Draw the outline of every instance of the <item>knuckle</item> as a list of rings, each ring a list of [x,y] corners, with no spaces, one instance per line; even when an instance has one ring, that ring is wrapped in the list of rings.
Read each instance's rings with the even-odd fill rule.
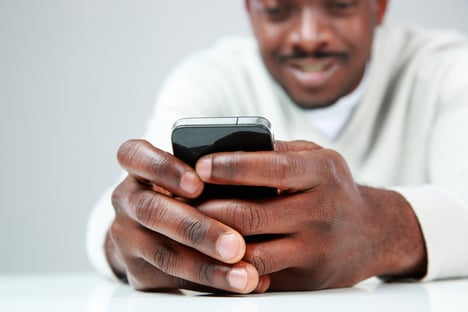
[[[172,167],[170,164],[168,159],[165,154],[151,154],[151,155],[143,160],[143,162],[145,170],[153,174],[157,177],[158,176],[166,176],[171,173],[172,173]],[[178,172],[173,172],[176,173]]]
[[[212,285],[213,283],[215,272],[215,266],[211,264],[207,263],[202,263],[198,265],[197,276],[200,283],[207,285]]]
[[[140,144],[144,144],[144,141],[140,140],[129,140],[120,145],[120,146],[117,152],[117,159],[119,163],[120,164],[124,166],[132,161],[137,154]]]
[[[258,209],[258,207],[254,205],[248,205],[244,208],[245,210],[245,214],[244,212],[245,218],[245,222],[244,220],[245,227],[249,232],[250,233],[256,234],[265,224],[268,224],[268,216],[265,211],[266,210],[260,209]]]
[[[320,165],[326,176],[328,181],[329,186],[337,188],[341,186],[343,182],[342,174],[343,176],[344,171],[342,170],[346,168],[345,163],[343,157],[339,153],[331,149],[327,149],[323,151],[323,156],[320,160]]]
[[[137,221],[152,229],[156,229],[161,222],[164,218],[166,213],[166,208],[163,201],[161,197],[149,192],[143,192],[145,193],[136,195],[135,194],[136,198],[131,197],[130,201],[135,203],[134,210],[134,214]]]
[[[178,226],[178,231],[183,238],[188,242],[193,245],[199,244],[204,241],[205,238],[209,229],[208,223],[204,220],[195,219],[190,217],[186,216],[180,222]]]
[[[257,233],[265,224],[268,224],[268,216],[265,210],[252,203],[240,201],[231,201],[226,204],[226,220],[232,220],[235,227],[241,234],[245,235],[249,235]]]
[[[268,215],[264,209],[255,205],[248,205],[247,208],[247,216],[249,217],[248,228],[250,232],[255,233],[259,231],[261,229],[267,224],[269,224]]]
[[[115,221],[113,221],[109,229],[109,235],[113,242],[117,245],[119,245],[120,241],[121,241],[125,234],[124,233],[125,227],[120,224],[119,222]]]
[[[274,161],[274,167],[273,165],[274,170],[273,173],[275,178],[282,180],[284,180],[288,177],[290,169],[289,170],[290,162],[284,155],[285,154],[275,154]]]
[[[176,268],[180,265],[180,258],[178,255],[176,247],[172,243],[168,241],[169,242],[162,243],[155,246],[146,251],[150,260],[156,267],[162,271],[171,274],[174,270]]]
[[[122,211],[122,208],[126,205],[127,199],[128,198],[124,195],[123,188],[122,183],[114,189],[111,195],[111,203],[113,207],[115,212],[118,214]]]
[[[292,153],[282,154],[275,154],[273,169],[274,168],[273,175],[274,173],[274,178],[279,180],[288,185],[291,183],[293,178],[302,173],[300,169],[301,165],[299,159],[296,157],[291,157]]]
[[[267,274],[269,273],[267,270],[267,264],[265,261],[264,257],[260,256],[258,252],[255,252],[249,256],[249,261],[257,270],[260,276],[261,275]]]

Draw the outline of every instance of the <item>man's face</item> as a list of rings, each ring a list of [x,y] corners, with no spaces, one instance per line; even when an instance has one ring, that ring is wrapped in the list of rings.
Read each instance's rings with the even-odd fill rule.
[[[374,30],[375,26],[381,23],[386,8],[387,0],[246,0],[246,5],[254,32],[258,42],[264,63],[272,76],[298,105],[305,108],[323,107],[332,104],[341,97],[350,93],[355,89],[361,80],[367,63],[370,56]]]

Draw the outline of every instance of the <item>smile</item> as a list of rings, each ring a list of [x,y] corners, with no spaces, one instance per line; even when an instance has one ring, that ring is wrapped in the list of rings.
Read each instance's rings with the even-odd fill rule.
[[[286,69],[295,79],[302,87],[309,88],[318,88],[323,86],[329,82],[333,76],[340,68],[340,62],[333,58],[329,58],[321,60],[304,58],[302,59],[292,60],[286,63]]]
[[[325,70],[328,65],[329,62],[325,61],[321,61],[323,62],[311,63],[305,63],[301,64],[301,63],[296,64],[297,67],[304,72],[308,73],[313,72],[319,72]]]

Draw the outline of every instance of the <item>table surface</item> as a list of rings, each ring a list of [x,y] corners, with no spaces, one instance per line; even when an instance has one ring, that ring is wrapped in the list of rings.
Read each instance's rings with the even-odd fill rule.
[[[252,312],[261,311],[390,311],[432,311],[468,311],[468,279],[453,280],[422,283],[382,283],[376,279],[370,279],[352,288],[307,292],[270,293],[258,295],[235,296],[223,295],[223,296],[186,291],[174,293],[145,293],[132,290],[129,286],[110,281],[91,273],[35,275],[0,275],[0,311],[172,311],[221,311],[225,312],[234,311]]]

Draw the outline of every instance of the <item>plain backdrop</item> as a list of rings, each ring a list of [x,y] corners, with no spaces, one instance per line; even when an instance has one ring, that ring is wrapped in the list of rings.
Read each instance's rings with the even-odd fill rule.
[[[208,46],[221,36],[232,34],[249,34],[249,27],[243,9],[244,0],[0,0],[0,273],[72,271],[83,271],[91,269],[86,257],[84,243],[86,223],[89,212],[102,191],[119,177],[120,171],[115,159],[115,151],[125,139],[141,137],[160,84],[173,66],[182,58],[194,51]],[[392,0],[388,19],[411,21],[434,27],[457,28],[468,33],[468,0]]]

